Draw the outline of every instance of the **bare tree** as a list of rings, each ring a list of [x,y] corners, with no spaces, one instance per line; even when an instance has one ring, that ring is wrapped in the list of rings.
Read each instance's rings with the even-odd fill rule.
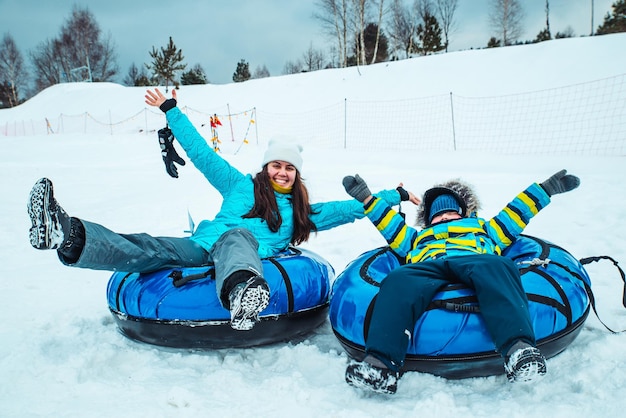
[[[59,58],[57,42],[55,40],[47,39],[39,44],[30,55],[31,61],[33,66],[35,79],[35,85],[37,92],[50,86],[61,82],[65,78],[66,81],[70,74],[64,73],[63,67]]]
[[[338,61],[338,67],[347,67],[347,50],[349,31],[349,24],[348,17],[350,13],[349,10],[351,0],[318,0],[318,11],[313,16],[320,21],[328,34],[335,38],[337,43]]]
[[[546,11],[546,30],[548,35],[550,35],[550,30],[549,15],[550,11],[549,4],[549,0],[546,0],[545,13]]]
[[[143,86],[147,87],[149,86],[156,85],[150,78],[147,73],[145,68],[143,65],[138,68],[133,62],[130,67],[127,75],[123,82],[128,86]]]
[[[283,71],[283,75],[294,74],[299,73],[303,71],[303,67],[301,63],[298,61],[293,62],[291,61],[287,61],[284,66]]]
[[[381,27],[383,19],[384,13],[384,0],[379,0],[378,22],[376,26],[377,28],[374,51],[371,62],[369,63],[371,64],[375,63],[377,58],[381,33]]]
[[[135,86],[137,81],[138,80],[140,76],[140,72],[138,68],[135,64],[136,63],[132,63],[125,78],[124,77],[123,83],[127,86]],[[145,74],[145,71],[142,66],[142,70]]]
[[[340,67],[347,67],[349,59],[348,55],[349,51],[348,45],[353,45],[354,57],[349,60],[358,65],[363,65],[367,64],[365,50],[365,31],[370,19],[374,5],[378,4],[378,23],[377,27],[380,28],[382,22],[384,9],[384,0],[318,0],[318,11],[314,15],[323,25],[328,33],[337,39]]]
[[[26,82],[27,74],[24,65],[24,61],[22,56],[18,49],[12,36],[6,32],[0,45],[0,83],[6,84],[8,91],[7,90],[8,105],[12,107],[20,104],[20,90],[26,87]]]
[[[433,7],[432,0],[414,0],[413,7],[415,10],[417,14],[422,21],[423,24],[424,17],[428,14],[433,14]]]
[[[402,50],[405,54],[405,58],[409,58],[414,51],[415,45],[415,36],[418,23],[418,18],[415,12],[415,8],[406,8],[404,4],[403,0],[393,0],[390,9],[390,17],[388,22],[389,32],[389,36],[392,41],[392,47],[394,51]]]
[[[490,6],[489,21],[491,28],[501,35],[502,42],[504,46],[510,45],[517,41],[523,32],[523,27],[522,22],[524,17],[524,13],[519,0],[490,0],[491,4]]]
[[[324,68],[324,64],[325,58],[323,51],[315,49],[311,43],[307,51],[303,54],[302,59],[303,66],[305,71],[313,71],[320,70]]]
[[[77,69],[84,68],[87,74],[82,78],[90,81],[110,81],[119,71],[115,59],[114,47],[110,33],[106,38],[102,37],[100,28],[92,13],[86,8],[74,7],[71,16],[62,28],[58,39],[59,44],[59,53],[63,56],[62,65],[70,73],[78,74]]]
[[[350,27],[354,40],[354,60],[349,60],[358,65],[368,65],[367,57],[371,54],[367,53],[368,47],[366,40],[366,33],[367,29],[374,19],[372,17],[376,4],[376,0],[352,0]],[[384,0],[379,0],[376,20],[378,23],[374,24],[377,30],[374,40],[374,44],[370,51],[377,50],[381,34],[381,26],[384,15]],[[376,52],[371,55],[372,63],[381,55]]]
[[[366,11],[367,13],[368,0],[352,0],[353,4],[353,11],[352,22],[353,32],[355,36],[355,49],[356,65],[366,65],[365,52],[365,41],[364,36],[366,24]]]
[[[455,15],[458,5],[458,0],[436,0],[436,15],[439,19],[441,28],[443,32],[445,45],[445,50],[447,53],[450,41],[450,36],[452,32],[456,29]]]
[[[253,79],[257,79],[270,77],[270,73],[266,65],[261,65],[263,66],[258,66],[256,67],[252,76]]]
[[[113,43],[110,34],[105,38],[101,37],[101,31],[94,17],[88,9],[74,6],[72,14],[62,27],[58,38],[50,39],[39,44],[35,51],[30,53],[35,72],[35,83],[39,90],[63,81],[111,81],[119,70],[117,66]]]
[[[96,44],[96,57],[95,65],[91,68],[93,79],[93,81],[111,81],[115,75],[119,72],[119,68],[117,64],[117,55],[115,52],[115,46],[110,33],[108,33],[106,37]]]

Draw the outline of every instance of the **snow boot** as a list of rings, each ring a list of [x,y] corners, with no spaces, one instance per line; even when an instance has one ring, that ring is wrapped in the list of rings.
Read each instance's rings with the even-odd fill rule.
[[[399,378],[399,373],[388,369],[386,365],[372,355],[368,355],[362,362],[354,362],[348,365],[345,375],[346,382],[351,385],[357,388],[371,390],[375,392],[387,394],[395,394],[397,390],[397,382]]]
[[[505,359],[505,369],[507,377],[510,382],[529,382],[546,374],[546,365],[544,357],[536,347],[522,341],[519,341],[511,347]]]
[[[246,331],[252,329],[259,320],[258,314],[268,306],[270,293],[267,283],[261,276],[253,276],[246,281],[239,283],[229,292],[229,296],[231,319],[231,327],[236,330]]]
[[[51,181],[46,178],[42,178],[35,183],[30,193],[27,207],[32,226],[29,231],[30,244],[37,249],[56,249],[62,247],[69,235],[71,223],[70,218],[66,212],[58,204],[53,195],[53,186]]]

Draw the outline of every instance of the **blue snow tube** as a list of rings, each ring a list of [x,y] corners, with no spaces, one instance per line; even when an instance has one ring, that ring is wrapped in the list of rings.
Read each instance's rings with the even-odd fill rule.
[[[122,333],[132,339],[157,345],[180,348],[210,348],[249,347],[290,340],[308,333],[323,323],[328,314],[330,283],[334,276],[334,270],[328,262],[312,251],[292,247],[276,256],[262,260],[264,275],[270,288],[270,302],[268,307],[260,313],[260,322],[250,331],[235,331],[230,326],[230,312],[222,307],[217,297],[213,266],[171,269],[166,269],[147,274],[116,272],[110,278],[107,289],[108,305]],[[192,280],[179,287],[174,286],[174,277]]]
[[[448,378],[460,378],[495,375],[503,373],[503,359],[495,350],[494,344],[486,328],[473,290],[460,284],[450,284],[437,293],[424,315],[415,324],[404,365],[402,370],[426,372]],[[590,280],[581,263],[564,249],[549,242],[531,236],[521,236],[502,254],[514,260],[521,274],[522,283],[529,300],[529,309],[538,345],[543,354],[549,358],[563,351],[579,334],[590,310]],[[387,246],[364,253],[348,265],[335,281],[331,290],[330,319],[334,333],[351,357],[361,361],[365,354],[365,340],[374,302],[381,283],[389,272],[400,265],[400,260]]]

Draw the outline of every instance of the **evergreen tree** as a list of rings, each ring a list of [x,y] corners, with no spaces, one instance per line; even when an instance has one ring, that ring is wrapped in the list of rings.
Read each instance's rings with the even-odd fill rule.
[[[535,40],[534,41],[535,43],[550,40],[551,38],[551,34],[549,29],[546,28],[541,31],[538,34]]]
[[[12,98],[11,85],[6,81],[4,82],[0,82],[0,108],[6,108],[14,106]]]
[[[417,49],[418,52],[423,55],[428,55],[445,49],[446,47],[442,42],[442,30],[435,16],[428,12],[426,12],[424,16],[424,24],[418,25],[417,30],[419,45]]]
[[[146,67],[153,72],[154,77],[160,81],[164,82],[167,93],[170,82],[176,86],[175,77],[177,72],[185,69],[186,65],[181,62],[185,59],[183,58],[182,51],[175,46],[171,36],[170,35],[168,45],[164,48],[163,46],[158,52],[154,46],[153,47],[150,55],[153,59],[152,64],[146,64]]]
[[[596,34],[600,35],[613,33],[626,32],[626,0],[619,0],[612,4],[613,13],[611,14],[607,13],[605,17],[602,25],[597,28]]]
[[[129,71],[123,82],[126,86],[143,86],[147,87],[152,85],[147,75],[144,67],[138,68],[134,63],[129,67]]]
[[[235,73],[233,74],[233,78],[232,78],[234,82],[241,82],[249,80],[251,76],[249,68],[249,64],[243,59],[238,62]]]
[[[489,41],[488,40],[487,48],[493,48],[500,47],[501,45],[501,40],[498,39],[494,37],[491,37]]]
[[[378,26],[374,23],[369,23],[366,27],[364,33],[365,59],[365,63],[371,63],[373,57],[376,44],[376,39],[378,30]],[[388,60],[388,41],[386,36],[382,30],[378,36],[378,48],[376,52],[376,58],[373,62],[384,62]]]
[[[557,32],[555,36],[555,39],[571,38],[575,36],[575,34],[571,26],[569,26],[562,32]]]
[[[187,72],[183,73],[181,77],[181,85],[191,85],[206,84],[208,83],[206,75],[203,68],[198,63],[194,67]]]

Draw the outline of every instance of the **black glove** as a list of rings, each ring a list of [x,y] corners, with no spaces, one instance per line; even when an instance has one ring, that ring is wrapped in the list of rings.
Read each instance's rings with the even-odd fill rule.
[[[186,163],[177,153],[173,145],[174,136],[168,127],[158,130],[158,135],[161,152],[167,173],[174,178],[178,178],[178,173],[177,168],[174,163],[177,163],[183,167]]]
[[[410,197],[409,198],[409,193],[403,187],[399,186],[396,189],[400,195],[401,201],[408,201]]]
[[[580,179],[576,175],[566,174],[568,172],[564,169],[555,174],[545,181],[540,184],[545,191],[549,196],[570,191],[578,187],[580,183]]]
[[[345,189],[347,193],[358,201],[362,202],[371,195],[371,193],[365,181],[357,174],[354,176],[345,176],[342,182]]]
[[[176,107],[177,103],[176,99],[171,98],[169,99],[168,99],[159,106],[160,110],[164,113],[173,108]]]

